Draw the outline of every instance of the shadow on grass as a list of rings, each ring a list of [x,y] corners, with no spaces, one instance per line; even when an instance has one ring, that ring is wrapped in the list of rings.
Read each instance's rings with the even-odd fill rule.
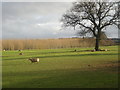
[[[79,56],[94,56],[98,55],[98,56],[102,55],[106,56],[104,55],[118,55],[118,53],[113,53],[103,54],[93,53],[95,54],[91,53],[93,54],[83,54],[69,55],[56,55],[46,56],[48,55],[44,56],[37,56],[37,58],[45,58],[54,57],[52,58],[57,57],[73,57],[76,56],[74,57]],[[26,57],[22,57],[18,58],[20,57],[15,58],[17,57],[13,58],[15,57],[11,58],[3,59],[4,60],[14,60],[18,59],[16,60],[21,59],[27,59],[31,57],[31,56],[26,56],[28,57],[24,56]],[[36,56],[32,56],[34,58],[36,58]]]
[[[94,50],[78,50],[74,49],[76,50],[65,51],[61,51],[63,52],[59,51],[49,52],[35,52],[38,54],[46,54],[59,53],[70,53],[68,52],[74,53],[79,52],[77,53],[82,52],[92,52]],[[28,52],[33,54],[31,55],[37,55],[35,53],[31,52]],[[104,51],[96,51],[99,52],[106,52]],[[117,51],[115,50],[108,50],[111,51]]]

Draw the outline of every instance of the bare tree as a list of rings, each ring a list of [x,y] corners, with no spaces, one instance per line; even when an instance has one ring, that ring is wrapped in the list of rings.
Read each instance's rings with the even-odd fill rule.
[[[106,40],[107,38],[107,34],[106,36],[105,32],[101,31],[101,34],[100,39]]]
[[[84,29],[81,29],[81,30],[77,32],[78,37],[79,36],[83,36],[83,40],[85,36],[86,38],[86,34],[89,32]]]
[[[82,27],[83,33],[84,34],[89,33],[94,34],[92,35],[96,38],[95,49],[97,51],[99,51],[99,45],[101,34],[101,33],[104,29],[105,28],[108,26],[113,25],[113,24],[118,25],[118,14],[120,10],[118,8],[118,2],[82,2],[76,1],[78,2],[74,2],[72,8],[65,13],[62,17],[61,22],[63,22],[63,27],[73,27],[78,29],[79,27],[80,31]]]

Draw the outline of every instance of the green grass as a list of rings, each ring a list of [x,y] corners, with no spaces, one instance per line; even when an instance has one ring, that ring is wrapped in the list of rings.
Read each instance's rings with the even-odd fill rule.
[[[3,74],[2,80],[3,78],[3,88],[114,88],[118,87],[118,73],[117,69],[118,53],[118,47],[116,46],[105,46],[100,48],[104,49],[106,48],[110,50],[111,51],[99,51],[95,52],[83,51],[86,50],[90,50],[93,48],[76,48],[77,52],[76,51],[75,53],[73,48],[63,49],[56,49],[36,50],[23,50],[23,55],[19,56],[19,51],[3,51],[2,56],[3,62],[2,66],[3,70],[2,74]],[[39,57],[41,62],[37,63],[32,63],[26,59],[30,58],[28,57]]]

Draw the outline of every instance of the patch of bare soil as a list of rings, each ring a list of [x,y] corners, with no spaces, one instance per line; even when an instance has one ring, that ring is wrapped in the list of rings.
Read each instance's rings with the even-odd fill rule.
[[[91,70],[100,70],[105,72],[116,73],[120,73],[120,68],[119,70],[120,66],[120,63],[106,63],[108,64],[95,65],[88,65],[88,68]]]

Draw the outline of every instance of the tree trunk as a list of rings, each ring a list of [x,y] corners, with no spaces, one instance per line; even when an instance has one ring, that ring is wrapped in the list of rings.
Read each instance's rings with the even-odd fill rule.
[[[96,39],[95,50],[97,51],[101,50],[99,48],[100,38],[101,34],[101,30],[99,28],[98,33],[96,37]]]
[[[96,37],[95,49],[95,51],[99,51],[99,42],[100,42],[99,38]]]

